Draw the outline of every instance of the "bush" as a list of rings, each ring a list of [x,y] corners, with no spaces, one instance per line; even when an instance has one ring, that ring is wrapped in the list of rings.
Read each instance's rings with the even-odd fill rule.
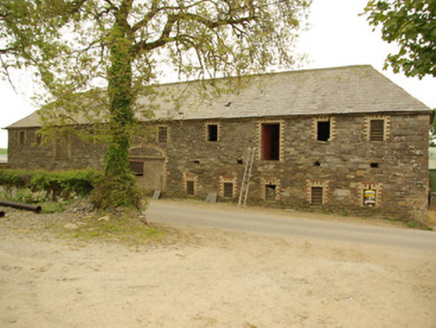
[[[12,198],[14,193],[25,201],[29,202],[32,198],[28,193],[45,193],[44,199],[55,201],[60,196],[66,199],[76,195],[81,197],[85,197],[89,195],[101,179],[102,173],[90,169],[84,170],[49,172],[45,171],[28,171],[20,170],[4,169],[0,171],[0,184]],[[39,201],[42,195],[38,195],[38,197]]]

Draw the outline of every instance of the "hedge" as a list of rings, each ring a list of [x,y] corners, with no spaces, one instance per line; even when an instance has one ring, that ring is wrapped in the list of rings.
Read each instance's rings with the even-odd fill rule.
[[[56,200],[57,197],[61,195],[65,198],[69,198],[73,194],[80,196],[88,196],[103,176],[101,172],[92,169],[84,170],[62,171],[49,172],[47,171],[29,171],[9,169],[0,169],[0,185],[4,187],[11,195],[14,189],[29,189],[33,192],[46,192],[46,199]]]

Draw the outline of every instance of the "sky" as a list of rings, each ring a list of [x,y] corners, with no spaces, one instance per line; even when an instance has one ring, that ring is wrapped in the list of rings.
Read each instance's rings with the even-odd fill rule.
[[[402,73],[394,74],[391,69],[383,71],[384,61],[387,55],[396,51],[396,46],[388,44],[381,40],[381,33],[377,31],[373,32],[373,28],[367,24],[366,16],[360,16],[368,0],[313,0],[309,21],[310,25],[308,30],[301,32],[295,51],[298,53],[307,55],[308,61],[301,64],[299,68],[307,69],[336,67],[354,65],[371,65],[410,94],[431,108],[436,108],[436,78],[428,77],[421,80],[417,78],[407,78]],[[36,108],[32,106],[32,85],[25,73],[14,74],[14,82],[17,92],[13,89],[7,81],[0,81],[0,128],[4,128],[32,113]],[[7,148],[7,131],[1,129],[0,134],[0,148]]]

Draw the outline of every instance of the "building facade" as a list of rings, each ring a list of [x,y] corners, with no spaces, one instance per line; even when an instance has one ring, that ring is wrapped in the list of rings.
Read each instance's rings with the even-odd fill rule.
[[[130,152],[131,167],[141,185],[148,190],[160,190],[168,194],[205,198],[208,193],[217,193],[221,200],[235,200],[239,198],[247,165],[251,165],[250,155],[255,154],[249,181],[248,203],[304,209],[311,209],[361,215],[381,215],[387,218],[426,222],[429,190],[428,165],[428,130],[432,111],[369,66],[355,66],[339,68],[280,73],[250,77],[238,91],[210,98],[200,97],[195,89],[172,102],[164,101],[157,105],[156,115],[159,120],[147,124],[154,127],[155,135],[151,142],[139,138],[133,142]],[[56,169],[101,167],[105,149],[100,145],[90,145],[71,137],[60,142],[42,146],[38,136],[39,123],[36,115],[27,118],[9,127],[9,165],[13,167]],[[161,86],[162,94],[182,94],[179,90],[186,89],[188,82]]]

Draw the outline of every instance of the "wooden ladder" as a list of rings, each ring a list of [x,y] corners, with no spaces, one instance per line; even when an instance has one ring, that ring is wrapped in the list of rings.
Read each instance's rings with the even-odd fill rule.
[[[243,201],[243,207],[245,207],[247,201],[249,190],[250,179],[252,175],[252,170],[256,152],[256,147],[251,148],[250,146],[247,153],[247,157],[243,178],[240,193],[238,205],[238,207],[240,207]]]

